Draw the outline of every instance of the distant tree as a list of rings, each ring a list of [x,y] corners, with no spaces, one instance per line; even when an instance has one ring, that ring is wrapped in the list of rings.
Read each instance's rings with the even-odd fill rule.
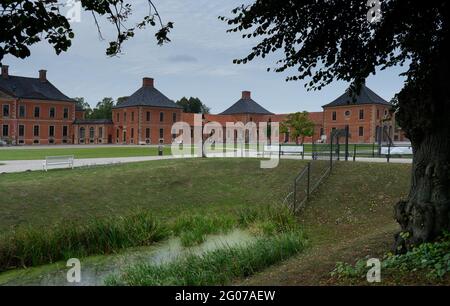
[[[2,27],[0,31],[0,63],[5,55],[10,54],[19,58],[27,58],[31,53],[29,47],[43,40],[48,42],[55,50],[57,54],[68,50],[75,35],[70,25],[69,18],[60,10],[61,4],[59,0],[9,0],[0,2],[0,23]],[[163,23],[157,9],[151,0],[146,0],[149,7],[148,13],[138,23],[131,26],[126,23],[133,13],[132,2],[124,0],[80,0],[82,10],[91,13],[101,39],[103,39],[98,17],[103,18],[111,23],[116,31],[116,39],[110,42],[105,54],[111,56],[120,54],[123,43],[135,35],[136,30],[145,28],[147,26],[158,26],[159,30],[154,34],[159,45],[170,41],[168,35],[173,26],[173,22]]]
[[[88,102],[85,101],[84,97],[76,97],[72,99],[76,101],[76,105],[80,108],[85,112],[85,116],[88,117],[91,115],[92,111],[91,107]]]
[[[183,107],[184,112],[191,113],[196,113],[209,114],[210,110],[211,109],[204,104],[203,104],[199,98],[194,98],[192,97],[188,99],[185,96],[175,103],[182,107]]]
[[[115,101],[110,97],[104,97],[102,101],[98,102],[96,106],[92,111],[92,113],[86,118],[93,119],[112,119],[112,109],[115,105]]]
[[[306,0],[255,0],[251,4],[239,6],[233,10],[231,18],[219,17],[228,23],[231,32],[241,32],[243,38],[259,39],[246,57],[234,61],[244,64],[259,57],[266,58],[271,52],[281,56],[274,68],[267,69],[285,73],[292,69],[292,73],[286,80],[308,80],[304,85],[309,89],[320,89],[336,80],[350,82],[353,95],[358,92],[367,77],[381,69],[407,65],[403,74],[406,78],[404,86],[398,94],[397,117],[401,127],[411,141],[414,155],[412,169],[411,188],[407,199],[398,202],[395,209],[395,216],[402,229],[396,235],[396,251],[403,252],[423,242],[431,241],[450,229],[450,136],[450,87],[448,83],[450,71],[450,1],[443,0],[429,1],[397,0],[370,1],[352,0],[318,1]]]
[[[123,96],[125,97],[121,97],[117,98],[117,102],[116,105],[119,105],[124,102],[130,97],[126,96]]]
[[[304,137],[313,137],[314,131],[315,123],[309,119],[309,113],[305,111],[304,112],[300,112],[289,114],[285,120],[281,124],[281,133],[285,133],[289,132],[290,136],[296,140],[296,144],[298,144],[298,139],[301,138],[301,144],[305,143],[304,142]]]

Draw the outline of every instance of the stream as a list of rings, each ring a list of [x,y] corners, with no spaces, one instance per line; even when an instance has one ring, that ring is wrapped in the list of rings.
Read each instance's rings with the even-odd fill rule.
[[[241,230],[235,230],[224,234],[212,235],[208,236],[205,242],[197,246],[187,248],[182,246],[179,238],[173,238],[151,245],[151,246],[128,249],[116,254],[110,255],[93,256],[80,259],[81,265],[81,283],[69,283],[66,276],[70,267],[66,267],[66,262],[60,262],[42,266],[23,269],[17,269],[0,273],[0,286],[7,286],[102,286],[106,277],[112,274],[120,273],[125,268],[132,264],[139,263],[145,263],[158,265],[170,262],[190,254],[194,254],[198,255],[208,251],[212,251],[229,246],[244,245],[254,240],[253,236],[246,232]]]

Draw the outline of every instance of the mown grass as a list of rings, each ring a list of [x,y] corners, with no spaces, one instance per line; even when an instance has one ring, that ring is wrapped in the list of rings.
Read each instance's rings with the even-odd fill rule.
[[[286,259],[304,249],[306,245],[306,240],[301,232],[291,232],[270,237],[259,238],[256,242],[248,245],[235,247],[229,247],[205,253],[201,255],[192,255],[167,264],[160,265],[142,264],[138,264],[126,269],[122,274],[115,276],[111,276],[104,282],[108,285],[122,285],[141,286],[164,285],[195,285],[199,286],[206,285],[224,285],[229,283],[236,278],[249,276],[269,266]]]
[[[138,147],[91,147],[87,146],[86,148],[74,147],[70,148],[38,148],[40,147],[32,148],[0,149],[0,161],[19,160],[40,160],[45,159],[46,156],[57,156],[74,155],[76,159],[93,158],[102,158],[125,157],[150,156],[154,156],[158,155],[158,148],[154,146],[150,147],[146,146]],[[164,155],[171,155],[170,145],[166,145],[164,148]]]
[[[0,174],[0,231],[8,231],[21,226],[47,226],[69,220],[75,223],[83,224],[87,219],[126,215],[139,209],[150,210],[155,218],[163,222],[176,220],[179,216],[203,215],[234,216],[237,210],[247,207],[257,208],[279,203],[286,194],[288,185],[305,164],[301,161],[289,160],[281,160],[279,166],[273,169],[261,169],[259,159],[225,159],[211,158],[200,159],[167,160],[117,165],[105,167],[68,170],[56,170],[45,173],[40,171],[23,173]]]

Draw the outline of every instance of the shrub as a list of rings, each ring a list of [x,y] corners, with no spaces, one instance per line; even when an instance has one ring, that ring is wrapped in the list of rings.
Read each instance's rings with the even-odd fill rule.
[[[386,254],[381,264],[381,270],[390,273],[396,273],[403,275],[413,272],[422,271],[426,272],[427,278],[432,279],[443,278],[446,274],[450,272],[450,234],[446,233],[437,241],[433,243],[424,243],[418,246],[411,251],[401,255]],[[341,278],[350,278],[365,277],[367,270],[365,260],[360,260],[354,265],[338,262],[331,275]]]

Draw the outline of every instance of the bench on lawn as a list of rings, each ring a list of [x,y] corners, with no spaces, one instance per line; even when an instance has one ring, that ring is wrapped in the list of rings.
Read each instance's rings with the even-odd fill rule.
[[[304,146],[302,145],[271,145],[267,146],[264,146],[263,151],[263,156],[266,152],[271,154],[276,153],[280,155],[291,154],[298,154],[302,156],[303,159],[304,157]]]
[[[411,155],[413,154],[412,147],[410,146],[401,146],[397,147],[391,146],[393,147],[381,147],[380,153],[383,155]]]
[[[43,163],[43,169],[44,171],[48,171],[48,166],[66,165],[73,169],[74,167],[74,157],[75,156],[72,155],[68,156],[48,156],[46,157],[44,162]]]

